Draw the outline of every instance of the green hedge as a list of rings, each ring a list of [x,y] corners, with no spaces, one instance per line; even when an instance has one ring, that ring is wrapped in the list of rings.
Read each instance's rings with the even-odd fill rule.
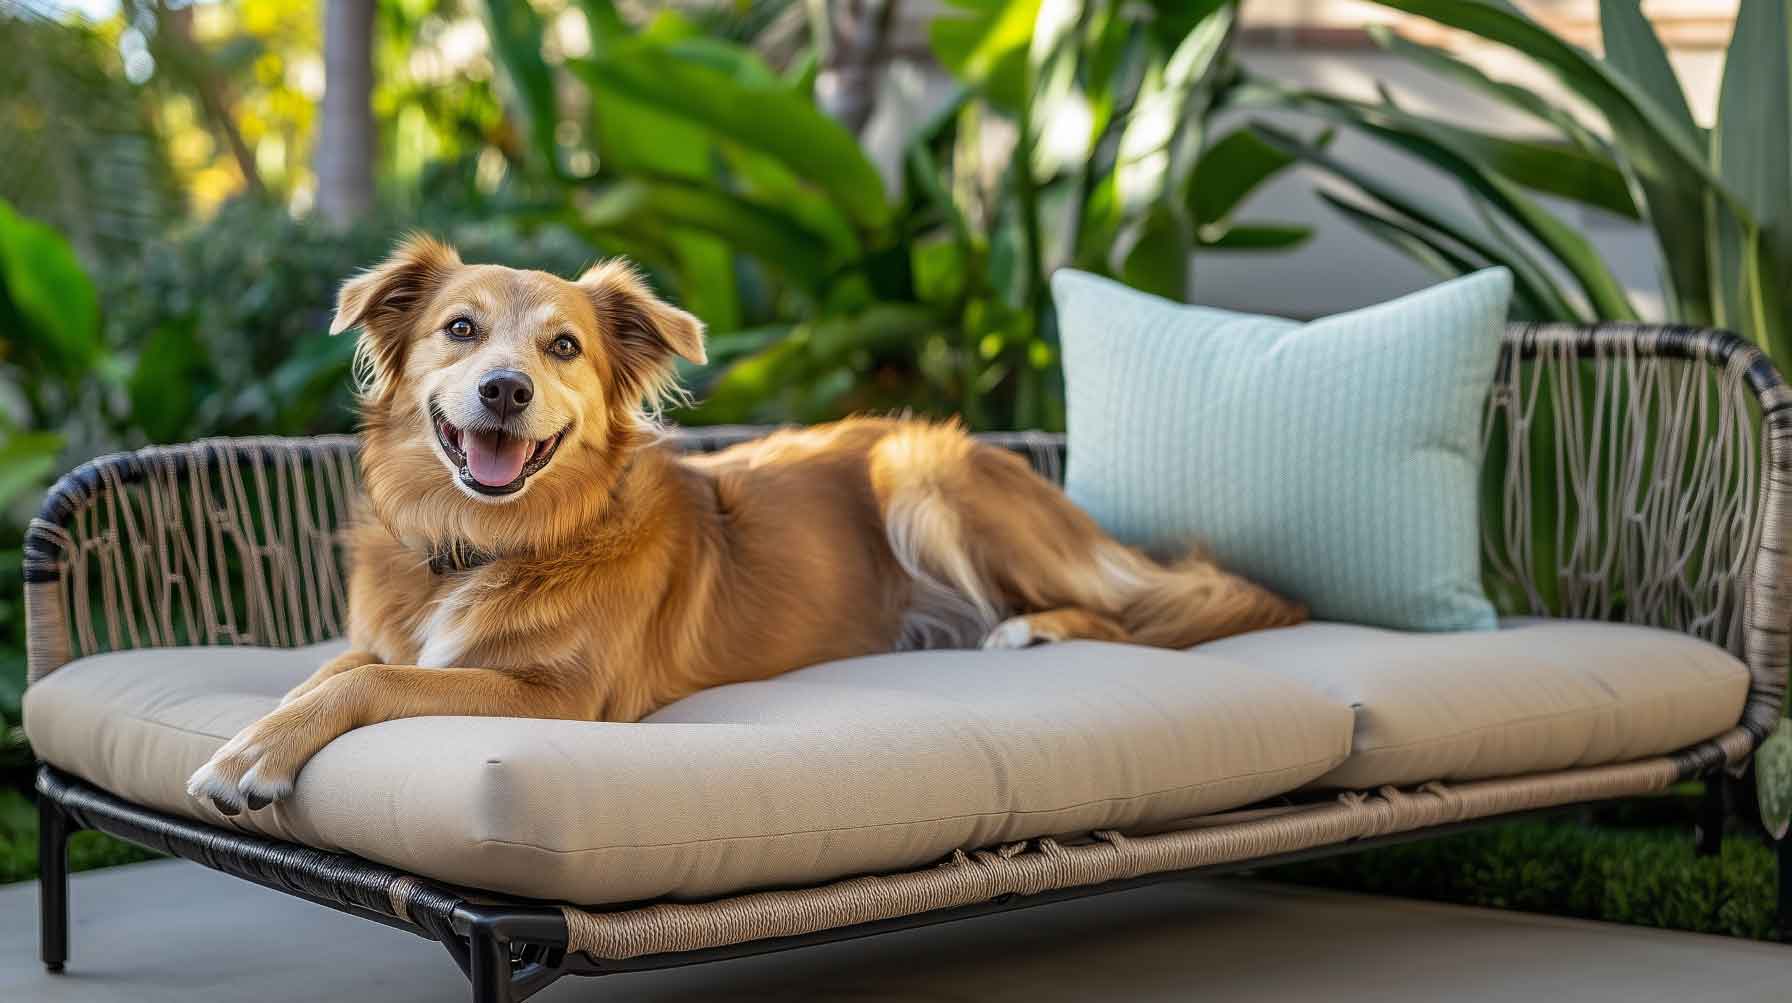
[[[0,884],[34,879],[37,875],[37,829],[36,808],[24,795],[14,790],[0,789]],[[158,854],[89,830],[75,834],[69,848],[71,867],[75,870],[87,870],[152,859]]]
[[[1729,835],[1717,857],[1696,856],[1690,827],[1619,830],[1589,827],[1573,821],[1524,820],[1504,823],[1447,837],[1261,870],[1258,876],[1299,884],[1755,939],[1772,939],[1775,919],[1776,867],[1773,850],[1756,836]]]

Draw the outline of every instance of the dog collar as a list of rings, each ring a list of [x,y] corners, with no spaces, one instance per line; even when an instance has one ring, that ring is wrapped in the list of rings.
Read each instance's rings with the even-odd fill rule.
[[[473,570],[490,563],[497,559],[496,555],[456,540],[430,552],[427,563],[430,571],[437,576]]]

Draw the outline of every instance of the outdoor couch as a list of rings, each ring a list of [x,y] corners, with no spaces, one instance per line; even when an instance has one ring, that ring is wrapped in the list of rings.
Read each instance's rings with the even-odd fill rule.
[[[1681,781],[1739,771],[1780,717],[1789,668],[1786,542],[1792,523],[1792,395],[1760,351],[1726,332],[1647,326],[1511,326],[1486,412],[1485,578],[1507,616],[1495,632],[1419,634],[1324,622],[1230,638],[1183,652],[1081,641],[1008,652],[926,651],[854,659],[694,695],[637,724],[419,717],[351,731],[309,762],[290,801],[228,817],[184,793],[186,776],[337,649],[346,609],[339,532],[356,495],[355,442],[348,437],[211,441],[105,457],[70,473],[52,491],[25,544],[31,669],[24,718],[40,767],[44,963],[59,971],[67,954],[66,837],[91,828],[444,943],[482,1001],[521,999],[557,978],[682,965],[989,913],[1199,872],[1231,870],[1445,832],[1483,819],[1661,791]],[[992,436],[1056,478],[1063,468],[1061,438],[1017,432]],[[734,427],[680,433],[688,449],[714,449],[759,433]]]

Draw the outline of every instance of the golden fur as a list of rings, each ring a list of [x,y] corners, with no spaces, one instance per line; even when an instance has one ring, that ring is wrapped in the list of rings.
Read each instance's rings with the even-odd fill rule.
[[[478,715],[633,721],[702,688],[759,679],[829,660],[927,644],[1011,647],[1080,637],[1180,648],[1241,631],[1299,622],[1304,610],[1195,556],[1168,568],[1116,543],[1017,455],[973,441],[955,424],[866,417],[776,434],[711,456],[684,456],[660,443],[644,411],[669,385],[671,356],[703,360],[701,324],[655,298],[629,266],[607,262],[572,283],[543,273],[462,264],[452,248],[414,237],[382,265],[346,283],[333,329],[359,327],[367,516],[353,529],[349,652],[324,666],[193,775],[188,790],[230,813],[287,796],[304,762],[348,729],[408,715]],[[520,439],[559,443],[546,465],[501,499],[464,484],[430,408],[458,430],[482,423],[474,384],[496,367],[528,374],[535,398],[506,424]],[[429,555],[454,544],[495,556],[479,567],[435,574],[425,566]],[[570,361],[551,354],[564,334],[584,350]],[[476,340],[448,338],[458,317],[476,326]]]

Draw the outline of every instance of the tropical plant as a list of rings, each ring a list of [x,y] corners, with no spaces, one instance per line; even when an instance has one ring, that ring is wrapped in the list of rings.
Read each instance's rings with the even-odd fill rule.
[[[1506,47],[1545,70],[1592,112],[1591,117],[1521,85],[1494,78],[1442,48],[1407,40],[1381,27],[1370,31],[1379,46],[1521,113],[1549,134],[1541,141],[1487,133],[1410,111],[1384,90],[1379,101],[1360,101],[1253,80],[1252,100],[1299,109],[1362,133],[1429,164],[1462,185],[1474,209],[1466,214],[1402,190],[1286,131],[1259,123],[1258,134],[1278,149],[1301,158],[1346,190],[1348,197],[1324,191],[1320,197],[1371,234],[1446,275],[1499,263],[1512,269],[1516,280],[1515,311],[1524,317],[1578,321],[1635,319],[1640,312],[1591,242],[1536,196],[1552,196],[1649,224],[1659,249],[1667,320],[1735,328],[1783,362],[1792,361],[1792,306],[1783,280],[1792,261],[1792,162],[1785,138],[1792,121],[1792,70],[1789,66],[1787,8],[1780,0],[1742,0],[1726,62],[1715,128],[1697,125],[1659,39],[1634,0],[1600,0],[1605,56],[1602,60],[1562,40],[1504,0],[1378,0]]]
[[[1456,274],[1497,263],[1513,270],[1516,314],[1537,320],[1636,320],[1639,312],[1594,245],[1535,196],[1549,195],[1649,224],[1660,252],[1667,321],[1733,328],[1763,347],[1782,366],[1792,365],[1792,296],[1786,281],[1792,265],[1792,20],[1785,0],[1741,0],[1725,64],[1715,127],[1698,126],[1660,40],[1634,0],[1600,0],[1604,59],[1594,57],[1557,37],[1504,0],[1377,0],[1512,49],[1544,69],[1596,114],[1592,119],[1520,85],[1492,78],[1449,52],[1373,28],[1378,45],[1520,112],[1552,134],[1544,142],[1493,135],[1413,112],[1384,90],[1377,102],[1358,101],[1254,80],[1248,87],[1252,101],[1298,109],[1356,130],[1427,163],[1460,183],[1474,208],[1472,217],[1403,191],[1290,132],[1259,122],[1257,133],[1275,149],[1300,158],[1349,192],[1349,198],[1322,191],[1321,197],[1351,221],[1442,274]],[[1792,814],[1792,723],[1783,722],[1756,756],[1757,789],[1763,821],[1776,838],[1785,836]]]
[[[592,51],[556,68],[544,54],[544,23],[534,7],[521,0],[487,0],[490,33],[511,85],[514,113],[533,142],[517,167],[560,204],[546,211],[650,265],[713,330],[710,370],[691,374],[705,402],[681,421],[816,420],[853,410],[907,407],[961,413],[975,426],[1062,424],[1048,279],[1051,269],[1070,262],[1176,297],[1187,293],[1188,252],[1197,246],[1284,247],[1307,236],[1296,226],[1234,226],[1231,212],[1251,189],[1290,160],[1248,133],[1212,141],[1204,124],[1233,79],[1226,56],[1235,8],[1216,0],[1196,5],[962,0],[931,28],[934,53],[959,81],[958,93],[912,138],[895,197],[848,129],[819,111],[810,93],[815,59],[799,56],[780,72],[745,44],[705,36],[681,16],[667,12],[636,30],[605,0],[582,3]]]

